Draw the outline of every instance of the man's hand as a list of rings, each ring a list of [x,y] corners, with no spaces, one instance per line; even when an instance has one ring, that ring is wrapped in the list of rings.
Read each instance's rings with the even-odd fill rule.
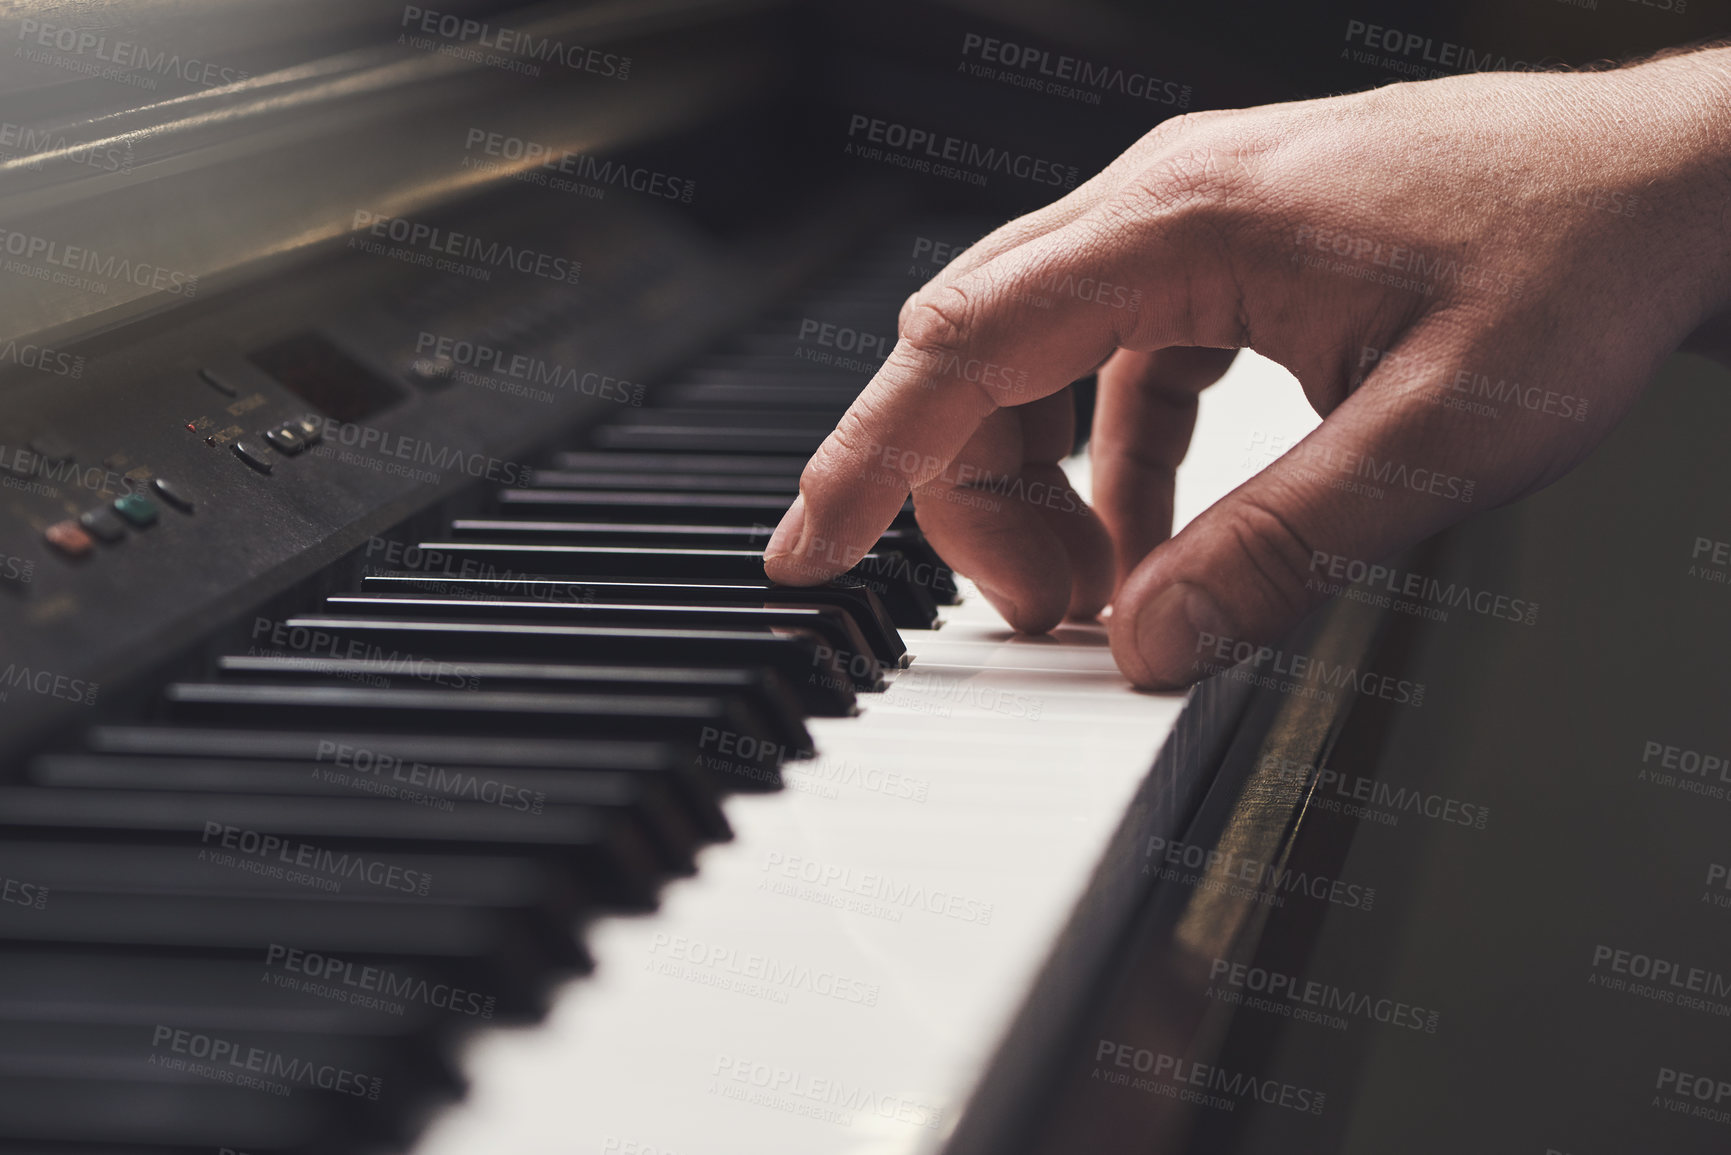
[[[1567,472],[1624,415],[1665,354],[1731,301],[1731,50],[1708,50],[1614,71],[1579,74],[1493,73],[1398,85],[1346,97],[1176,118],[1162,124],[1070,196],[988,234],[903,305],[899,344],[803,472],[799,496],[766,550],[766,571],[777,582],[813,584],[851,566],[876,540],[911,491],[923,531],[1019,631],[1040,632],[1113,603],[1109,636],[1120,668],[1139,687],[1176,687],[1193,680],[1198,632],[1249,642],[1273,641],[1316,602],[1305,581],[1319,554],[1375,561],[1477,510],[1533,492]],[[1174,472],[1187,449],[1198,395],[1244,346],[1291,369],[1324,421],[1306,439],[1170,539]],[[1072,447],[1074,415],[1066,384],[1100,367],[1093,441],[1095,516],[1065,484],[1057,463]]]

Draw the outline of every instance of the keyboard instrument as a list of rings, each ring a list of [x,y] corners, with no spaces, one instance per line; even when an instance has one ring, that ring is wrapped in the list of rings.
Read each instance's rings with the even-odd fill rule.
[[[336,0],[234,22],[222,5],[117,4],[99,51],[47,14],[19,17],[26,46],[0,72],[0,638],[0,1154],[1006,1155],[1467,1149],[1481,1102],[1514,1150],[1588,1155],[1662,1120],[1667,1152],[1706,1153],[1725,1132],[1644,1101],[1651,1069],[1713,1071],[1714,1008],[1666,1019],[1663,1048],[1577,977],[1676,958],[1675,974],[1725,974],[1708,923],[1662,920],[1603,855],[1580,922],[1531,918],[1569,863],[1703,795],[1645,786],[1561,824],[1542,819],[1579,776],[1616,790],[1645,759],[1713,766],[1715,735],[1671,720],[1656,681],[1627,674],[1644,643],[1627,591],[1594,561],[1610,527],[1657,557],[1690,534],[1712,545],[1719,490],[1641,439],[1722,396],[1723,377],[1680,357],[1604,467],[1387,564],[1544,603],[1543,628],[1392,610],[1352,581],[1274,650],[1173,695],[1132,692],[1093,621],[1019,637],[924,536],[910,504],[851,572],[816,588],[770,584],[760,556],[812,453],[894,345],[901,302],[979,235],[1055,192],[998,172],[951,180],[852,152],[853,117],[918,118],[954,62],[932,54],[1001,18],[967,4],[863,10],[739,0],[421,6]],[[1205,397],[1176,489],[1179,527],[1298,441],[1319,421],[1286,371],[1246,350]],[[1029,92],[1021,148],[1093,171],[1170,109],[1106,105],[1067,121]],[[955,132],[988,140],[1001,93],[959,73],[943,100]],[[1267,981],[1390,1012],[1294,1015],[1251,997]],[[1699,874],[1713,814],[1691,811],[1701,830],[1642,850],[1653,870]],[[1290,660],[1419,689],[1426,709],[1290,674]],[[1568,655],[1549,623],[1591,619],[1621,650]],[[1174,37],[1141,63],[1172,76],[1218,63]],[[1259,78],[1216,68],[1216,106],[1257,100]],[[1465,825],[1362,802],[1449,799]],[[1674,599],[1702,620],[1725,609],[1709,579]],[[1478,942],[1478,925],[1531,940],[1516,964]],[[1546,1013],[1507,1048],[1484,1041],[1534,1005]],[[1576,735],[1567,767],[1531,734]],[[1063,467],[1088,492],[1086,437]],[[171,44],[209,70],[151,64]],[[1071,387],[1086,430],[1092,381]]]
[[[355,1139],[401,1140],[469,1075],[476,1085],[418,1150],[558,1150],[639,1143],[656,1150],[847,1149],[864,1134],[881,1150],[918,1150],[945,1137],[1183,705],[1182,697],[1133,694],[1113,666],[1100,625],[1068,625],[1048,638],[1018,638],[950,573],[905,515],[851,576],[823,589],[778,589],[765,584],[758,556],[803,462],[869,374],[816,367],[800,358],[802,319],[886,333],[906,287],[904,237],[959,229],[938,221],[869,236],[857,254],[500,486],[483,481],[463,516],[382,529],[263,612],[247,612],[202,653],[138,692],[138,706],[25,758],[7,796],[9,871],[52,897],[42,909],[7,910],[10,942],[76,989],[186,971],[156,998],[32,1024],[56,1065],[19,1053],[15,1138],[297,1151]],[[306,484],[353,428],[313,416],[308,447],[256,441],[269,472],[217,448],[169,482],[191,508],[148,497],[158,518],[92,558],[48,555],[42,563],[82,577],[145,550],[183,548],[240,486]],[[1241,442],[1246,412],[1272,404],[1292,431],[1307,420],[1265,361],[1225,389],[1218,447]],[[1230,486],[1229,450],[1184,492],[1197,509]],[[135,1123],[143,1099],[173,1104],[152,1127]],[[582,1092],[575,1122],[547,1080]],[[175,384],[202,401],[211,388],[196,370]]]
[[[1131,694],[1092,624],[1018,639],[901,517],[851,575],[820,589],[771,588],[759,555],[805,461],[887,351],[919,238],[978,236],[990,220],[885,213],[845,194],[783,240],[754,238],[749,259],[698,245],[632,203],[572,241],[598,285],[642,280],[647,307],[562,283],[408,278],[372,253],[343,250],[302,272],[218,297],[165,323],[118,328],[71,387],[39,378],[32,424],[14,431],[11,552],[32,559],[32,576],[2,608],[11,619],[4,871],[31,900],[0,908],[14,982],[0,1141],[147,1150],[327,1151],[407,1145],[434,1119],[422,1149],[602,1149],[714,1147],[717,1128],[740,1150],[926,1146],[945,1138],[1183,705],[1181,698]],[[553,1108],[519,1073],[526,1069],[583,1089],[579,1122]],[[783,1068],[836,1088],[828,1106],[756,1084]],[[521,200],[469,211],[466,229],[527,232]],[[636,268],[657,243],[681,258],[659,281]],[[545,247],[554,217],[528,207]],[[90,413],[94,392],[125,399]]]
[[[497,483],[464,486],[463,516],[423,514],[373,532],[127,695],[19,759],[5,791],[6,871],[39,900],[0,909],[18,989],[30,989],[12,1056],[5,1139],[294,1152],[404,1141],[471,1077],[478,1083],[418,1150],[564,1149],[634,1142],[676,1151],[732,1133],[734,1149],[845,1149],[866,1134],[885,1151],[943,1139],[1184,702],[1130,692],[1112,664],[1100,625],[1071,625],[1046,638],[1018,638],[943,565],[906,514],[850,576],[815,590],[768,586],[758,556],[804,460],[870,374],[805,361],[804,318],[862,332],[893,332],[909,236],[975,229],[942,220],[867,233],[855,251],[736,332]],[[83,554],[42,536],[40,581],[100,581],[137,557],[197,549],[252,492],[287,498],[275,521],[345,481],[345,442],[371,467],[383,455],[250,361],[207,354],[171,382],[190,416],[172,478],[142,459],[127,493],[153,516]],[[365,350],[318,334],[295,337],[300,356],[359,374]],[[245,390],[247,431],[211,448],[200,435],[232,394]],[[460,395],[451,366],[410,363],[427,396]],[[535,1073],[576,1089],[586,1105],[575,1125]],[[1220,396],[1274,394],[1278,371]]]

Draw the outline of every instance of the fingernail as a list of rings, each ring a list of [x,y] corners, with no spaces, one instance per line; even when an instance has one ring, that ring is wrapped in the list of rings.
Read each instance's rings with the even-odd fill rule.
[[[802,537],[806,519],[803,494],[799,494],[778,524],[765,549],[764,557],[773,558],[796,552]]]
[[[1197,665],[1199,641],[1204,633],[1226,638],[1230,628],[1224,615],[1212,598],[1202,587],[1179,581],[1161,591],[1141,608],[1136,619],[1135,636],[1139,653],[1153,685],[1161,687],[1178,687],[1197,680],[1203,672]]]

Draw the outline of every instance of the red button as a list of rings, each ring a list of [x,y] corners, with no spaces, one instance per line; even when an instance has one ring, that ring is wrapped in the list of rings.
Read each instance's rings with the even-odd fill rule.
[[[43,532],[46,540],[62,552],[73,558],[81,558],[90,553],[94,546],[93,538],[74,520],[64,520],[49,527]]]

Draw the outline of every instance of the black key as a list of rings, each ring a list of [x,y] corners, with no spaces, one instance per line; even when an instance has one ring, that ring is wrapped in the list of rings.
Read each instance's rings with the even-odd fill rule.
[[[775,526],[768,524],[726,526],[722,525],[541,520],[525,519],[457,519],[452,526],[453,535],[468,539],[525,542],[547,541],[583,544],[754,550],[760,552],[766,547]],[[956,592],[953,574],[917,528],[886,529],[874,547],[874,552],[901,552],[935,593],[952,598]]]
[[[18,949],[206,957],[255,962],[266,958],[273,946],[310,951],[367,965],[410,965],[494,999],[496,1008],[513,1016],[531,1015],[544,1004],[546,983],[573,964],[547,956],[540,948],[545,940],[512,915],[481,908],[432,904],[335,902],[328,898],[88,891],[52,888],[47,904],[40,910],[0,904],[0,944]]]
[[[667,742],[604,741],[511,737],[428,736],[360,731],[317,734],[293,731],[229,730],[151,726],[97,726],[88,731],[85,741],[92,750],[109,754],[169,758],[207,758],[345,765],[389,763],[393,768],[457,764],[486,769],[503,782],[508,773],[544,770],[576,775],[621,772],[665,783],[700,831],[712,841],[732,838],[710,782],[697,770],[693,754]],[[306,660],[233,658],[233,662]]]
[[[739,422],[705,422],[694,416],[671,419],[661,424],[646,422],[605,425],[596,428],[592,434],[593,443],[602,448],[669,450],[685,450],[711,448],[718,450],[778,451],[811,453],[816,451],[832,428],[830,423],[793,428],[767,428]]]
[[[308,1060],[300,1038],[345,1040],[381,1049],[386,1060],[379,1070],[362,1072],[395,1083],[407,1076],[407,1090],[430,1089],[447,1096],[461,1087],[440,1038],[451,1030],[499,1020],[501,1007],[479,991],[469,991],[398,958],[378,967],[277,944],[250,958],[204,958],[184,955],[94,954],[50,949],[0,952],[0,1038],[0,1063],[8,1066],[6,1105],[0,1105],[0,1138],[19,1138],[22,1118],[15,1109],[16,1079],[57,1077],[54,1094],[84,1098],[80,1119],[65,1118],[47,1138],[62,1142],[81,1136],[84,1114],[106,1112],[116,1077],[162,1075],[141,1084],[171,1094],[173,1070],[152,1071],[151,1052],[176,1057],[175,1037],[156,1028],[185,1031],[183,1054],[194,1033],[230,1042],[267,1035],[283,1040],[278,1053]],[[303,1111],[317,1111],[317,1089],[294,1083],[287,1098],[270,1094],[272,1101],[298,1103]],[[131,1121],[136,1129],[163,1120],[161,1099]],[[246,1099],[261,1100],[258,1090],[246,1088]]]
[[[744,494],[582,489],[504,489],[495,494],[497,516],[533,518],[567,515],[593,521],[678,522],[733,524],[760,522],[775,525],[786,511],[791,500],[776,494]],[[911,501],[896,515],[895,528],[916,527]]]
[[[0,952],[0,1022],[59,1021],[70,1013],[87,1022],[141,1025],[172,1019],[191,1029],[237,1024],[247,1028],[407,1040],[429,1046],[441,1027],[495,1020],[498,1004],[450,998],[451,991],[432,992],[429,974],[399,960],[387,975],[367,974],[340,957],[310,954],[302,948],[277,943],[249,959],[154,955],[106,955],[69,951]],[[375,1006],[371,998],[389,999],[395,1006]]]
[[[210,1081],[151,1079],[129,1068],[88,1074],[50,1073],[40,1069],[40,1057],[33,1056],[18,1070],[4,1072],[7,1094],[0,1097],[0,1140],[26,1145],[21,1150],[89,1150],[121,1152],[181,1150],[241,1150],[253,1155],[310,1155],[314,1152],[353,1155],[372,1145],[343,1134],[345,1120],[339,1105],[328,1098],[269,1094]]]
[[[880,668],[895,668],[900,654],[876,652],[848,610],[829,605],[768,605],[647,603],[480,597],[440,597],[406,592],[395,594],[345,594],[328,597],[325,604],[331,612],[364,615],[397,614],[413,617],[476,621],[532,621],[554,623],[625,625],[681,629],[783,628],[808,631],[820,637],[842,661],[858,692],[884,689]]]
[[[285,880],[284,873],[216,868],[200,850],[210,850],[214,843],[202,838],[191,847],[120,842],[19,840],[0,845],[0,871],[45,886],[56,895],[67,888],[92,893],[198,895],[298,899],[310,896],[333,904],[401,903],[511,911],[564,928],[588,909],[576,890],[544,866],[525,858],[391,852],[378,872],[366,858],[350,875],[336,874],[326,881]],[[33,779],[60,777],[49,760],[90,756],[47,754],[32,771]],[[98,786],[65,791],[73,797]]]
[[[525,481],[525,488],[577,488],[678,491],[709,491],[783,494],[789,503],[798,492],[798,475],[731,473],[721,477],[693,470],[684,472],[621,472],[589,470],[535,469]]]
[[[859,388],[847,383],[794,382],[780,383],[760,380],[750,383],[707,381],[685,381],[657,386],[652,395],[655,405],[686,409],[705,408],[725,409],[730,413],[763,409],[785,412],[808,410],[828,415],[831,427],[860,393]]]
[[[420,551],[435,551],[449,562],[470,561],[495,568],[478,576],[558,575],[592,577],[620,577],[688,581],[765,582],[761,551],[586,545],[465,542],[419,542]],[[931,628],[937,623],[937,595],[953,601],[955,594],[948,589],[935,589],[948,573],[920,567],[899,553],[874,551],[865,555],[848,573],[880,597],[898,628]]]
[[[760,666],[776,670],[799,695],[807,712],[821,716],[850,716],[855,710],[853,683],[818,637],[803,631],[779,629],[691,630],[620,626],[543,625],[508,622],[462,622],[325,615],[291,618],[286,627],[377,648],[382,656],[406,654],[462,660],[552,659],[612,663],[666,662],[673,665]]]
[[[710,361],[685,371],[679,379],[679,383],[744,387],[767,384],[791,388],[820,389],[849,388],[856,397],[864,382],[856,384],[831,372],[815,372],[797,362],[786,365],[761,364],[739,368],[729,363]],[[800,320],[796,316],[791,327],[796,329]]]
[[[808,749],[812,744],[797,697],[781,676],[765,668],[742,669],[578,664],[574,663],[446,662],[431,668],[385,659],[353,659],[288,656],[230,655],[218,660],[218,670],[227,677],[274,679],[341,680],[382,687],[424,686],[434,681],[439,685],[459,685],[472,690],[522,690],[741,697],[772,731],[773,740],[790,749]],[[450,585],[445,579],[416,579],[433,587]],[[520,587],[525,583],[499,583]]]
[[[475,692],[236,682],[171,684],[164,693],[172,715],[178,721],[285,727],[341,728],[355,724],[427,735],[438,733],[523,735],[537,732],[600,738],[634,738],[673,741],[692,751],[700,750],[707,735],[729,734],[756,747],[779,747],[770,733],[735,700],[700,696],[592,695],[515,692]],[[449,762],[442,759],[434,768],[445,769]]]
[[[392,853],[386,856],[364,856],[364,867],[345,874],[342,868],[319,870],[314,862],[351,863],[357,856],[282,860],[281,854],[236,852],[221,844],[227,835],[190,846],[17,839],[0,848],[0,870],[48,890],[43,909],[70,894],[243,901],[280,910],[285,931],[298,927],[318,941],[276,940],[306,949],[317,949],[324,933],[321,909],[412,907],[420,914],[386,914],[385,932],[414,934],[460,912],[479,912],[507,928],[509,941],[524,953],[517,959],[490,962],[497,978],[520,982],[547,967],[571,968],[586,962],[571,929],[577,919],[594,912],[571,887],[544,866],[525,859]],[[389,955],[399,947],[388,935],[357,939],[352,928],[348,946],[374,957]],[[365,914],[346,913],[330,917],[366,923]]]
[[[513,518],[509,519],[457,519],[451,525],[451,534],[469,539],[535,541],[565,541],[596,544],[632,544],[762,550],[774,529],[773,524],[721,525],[680,523],[559,520]]]
[[[399,1102],[431,1090],[447,1095],[462,1088],[454,1069],[432,1048],[406,1046],[401,1040],[369,1033],[355,1036],[314,1032],[278,1014],[269,1026],[248,1025],[239,1014],[227,1022],[212,1022],[193,1008],[169,1008],[163,1019],[153,1022],[102,1021],[80,1014],[81,1007],[48,1005],[33,1013],[27,1011],[0,1024],[0,1064],[17,1070],[19,1059],[34,1057],[55,1074],[90,1077],[113,1074],[116,1060],[163,1068],[151,1074],[172,1078],[181,1072],[165,1061],[177,1052],[186,1056],[191,1034],[205,1035],[206,1044],[221,1040],[239,1045],[233,1050],[209,1048],[218,1069],[227,1061],[241,1072],[251,1046],[300,1062],[273,1064],[269,1073],[291,1085],[290,1095],[348,1094],[352,1089],[320,1084],[318,1073],[306,1067],[326,1064],[377,1079],[378,1099],[362,1091],[367,1115],[376,1115],[388,1089]],[[201,1030],[189,1026],[185,1020],[206,1018]]]
[[[793,370],[805,375],[815,376],[813,369],[825,370],[829,380],[858,380],[862,388],[865,380],[887,355],[887,347],[881,352],[822,348],[814,341],[816,334],[807,334],[807,340],[802,341],[799,325],[781,330],[740,333],[728,338],[721,350],[719,357],[737,356],[767,365],[790,363]],[[832,352],[840,358],[836,364],[807,359],[802,353],[813,356]],[[894,317],[879,335],[893,343]],[[868,331],[879,326],[865,322]]]
[[[437,1070],[433,1056],[371,1038],[331,1037],[230,1027],[196,1032],[171,1022],[123,1026],[77,1023],[8,1023],[0,1031],[0,1075],[12,1100],[17,1076],[54,1081],[66,1089],[61,1122],[69,1131],[45,1137],[62,1142],[90,1126],[76,1100],[79,1085],[93,1099],[114,1083],[131,1083],[155,1089],[218,1085],[243,1101],[281,1099],[322,1116],[321,1126],[347,1130],[355,1138],[398,1144],[411,1138],[434,1094],[447,1099],[456,1088],[450,1078],[429,1081],[428,1074]],[[185,1121],[164,1119],[158,1109],[148,1109],[134,1119],[132,1136],[142,1130],[154,1140],[161,1138],[163,1126],[186,1128]],[[0,1134],[34,1115],[37,1127],[49,1121],[39,1114],[0,1110]],[[257,1082],[240,1080],[250,1074]]]
[[[705,839],[665,781],[627,773],[514,770],[502,775],[492,768],[381,759],[372,749],[332,748],[329,758],[311,762],[84,754],[47,754],[34,759],[27,772],[30,783],[47,787],[155,790],[237,794],[274,794],[338,797],[385,797],[447,813],[461,803],[480,802],[536,816],[549,806],[575,806],[617,811],[637,826],[656,849],[666,870],[689,874],[694,867],[693,852]],[[548,910],[563,920],[577,913],[574,896],[554,904],[549,895]]]
[[[730,413],[707,410],[661,409],[646,408],[616,415],[615,419],[590,431],[591,443],[599,448],[682,452],[709,451],[732,453],[813,453],[834,428],[834,420],[801,413],[750,412]]]
[[[472,803],[443,814],[385,799],[336,799],[2,787],[0,791],[0,829],[16,837],[93,837],[113,841],[219,849],[230,828],[279,840],[275,845],[340,870],[364,872],[369,884],[389,890],[402,881],[402,871],[391,872],[391,856],[425,853],[527,856],[572,868],[599,899],[641,909],[652,907],[658,880],[651,850],[632,827],[588,808],[564,807],[533,816]],[[373,873],[387,881],[374,884]]]
[[[868,553],[845,575],[859,581],[882,599],[899,628],[934,628],[938,622],[937,606],[958,604],[959,598],[954,572],[938,560],[923,562],[892,549],[878,548]],[[937,559],[927,546],[928,557]]]
[[[346,684],[310,685],[303,681],[271,684],[252,681],[170,684],[164,695],[174,718],[263,726],[337,726],[360,719],[383,730],[430,734],[460,733],[663,740],[694,746],[700,727],[717,726],[766,741],[774,740],[768,729],[739,699],[722,696],[551,692],[524,690],[457,691],[414,687],[377,687]]]
[[[675,454],[576,451],[556,453],[553,458],[556,469],[571,471],[592,471],[612,474],[621,472],[634,473],[754,474],[799,478],[807,459],[796,455]]]
[[[716,351],[703,358],[685,373],[688,378],[703,380],[761,381],[766,380],[789,382],[808,381],[819,383],[846,380],[850,375],[863,388],[867,375],[850,370],[841,370],[790,357],[798,325],[797,320],[787,331],[777,334],[758,334],[752,341],[772,343],[758,347],[774,351],[742,352],[737,349]]]
[[[815,587],[786,587],[764,582],[711,583],[630,581],[614,579],[559,578],[509,579],[479,577],[428,577],[411,573],[367,574],[361,583],[367,593],[426,592],[448,595],[501,597],[530,596],[543,600],[596,602],[615,601],[678,604],[805,605],[830,605],[847,610],[875,653],[901,667],[907,664],[906,647],[880,598],[857,579],[843,578]]]

